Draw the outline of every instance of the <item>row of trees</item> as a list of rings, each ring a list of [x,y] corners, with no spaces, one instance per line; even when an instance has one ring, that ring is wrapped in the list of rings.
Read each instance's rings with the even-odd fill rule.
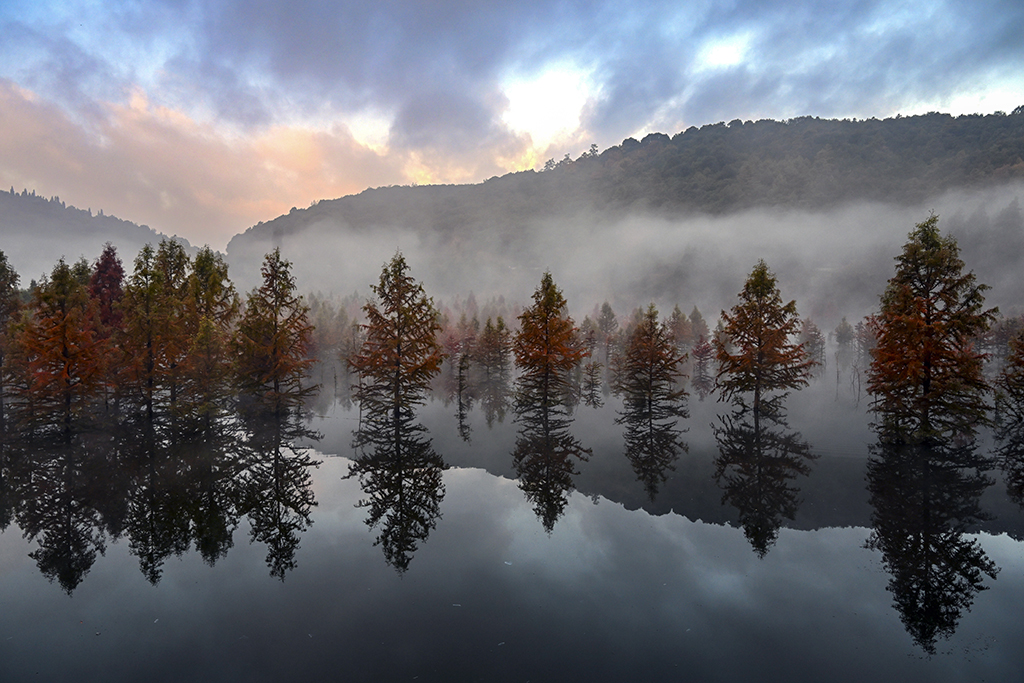
[[[94,264],[58,262],[48,277],[27,291],[18,290],[18,278],[0,251],[0,421],[12,420],[27,432],[71,431],[74,424],[102,418],[140,416],[150,421],[166,417],[208,428],[241,398],[243,403],[279,416],[298,405],[314,386],[305,379],[313,361],[309,354],[312,330],[306,305],[298,294],[289,263],[276,250],[267,255],[262,266],[263,283],[241,302],[228,276],[228,268],[221,255],[206,247],[191,258],[178,242],[164,239],[156,249],[147,244],[135,259],[132,273],[127,276],[114,246],[108,244]]]

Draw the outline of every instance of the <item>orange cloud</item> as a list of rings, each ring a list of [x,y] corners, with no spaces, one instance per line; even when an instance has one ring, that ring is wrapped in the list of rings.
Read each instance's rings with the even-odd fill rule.
[[[126,103],[106,105],[106,118],[90,125],[72,120],[63,111],[7,81],[0,81],[0,185],[32,188],[42,195],[59,195],[67,203],[99,210],[154,227],[162,232],[184,236],[193,242],[222,248],[230,237],[257,222],[269,219],[317,199],[337,197],[377,185],[403,182],[405,178],[401,163],[359,144],[345,127],[338,126],[326,131],[294,127],[274,127],[248,137],[227,135],[176,110],[153,105],[140,89],[133,92]]]

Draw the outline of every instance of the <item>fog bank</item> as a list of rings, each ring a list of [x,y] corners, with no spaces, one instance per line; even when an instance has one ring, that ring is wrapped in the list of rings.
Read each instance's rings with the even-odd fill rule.
[[[709,320],[732,305],[755,261],[763,258],[778,277],[784,298],[797,300],[799,314],[815,319],[823,329],[830,329],[844,316],[853,319],[873,311],[909,231],[935,211],[942,231],[957,236],[967,267],[992,288],[987,299],[1007,314],[1019,313],[1024,288],[1017,271],[1024,258],[1024,226],[1019,201],[1024,184],[1015,183],[986,190],[950,193],[913,207],[861,202],[826,211],[790,210],[751,210],[724,216],[692,216],[672,220],[642,212],[618,221],[585,212],[506,228],[472,225],[456,231],[417,231],[414,226],[378,225],[367,227],[323,220],[291,234],[264,237],[253,233],[233,242],[228,255],[232,276],[243,291],[256,284],[260,257],[276,245],[294,263],[300,289],[343,294],[364,292],[378,279],[382,265],[397,251],[404,253],[413,274],[435,299],[465,298],[471,291],[479,302],[502,295],[510,302],[526,303],[546,270],[550,270],[578,319],[607,299],[621,317],[634,307],[654,301],[665,314],[677,303],[686,313],[696,304]]]

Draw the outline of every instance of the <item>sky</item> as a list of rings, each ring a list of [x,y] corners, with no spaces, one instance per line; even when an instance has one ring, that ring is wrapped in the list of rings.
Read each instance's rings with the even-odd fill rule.
[[[718,121],[797,117],[867,118],[941,111],[955,114],[1009,111],[1024,103],[1024,4],[1016,0],[911,1],[889,0],[738,0],[731,2],[585,2],[570,0],[465,1],[230,0],[4,0],[0,5],[0,187],[25,188],[221,249],[235,233],[295,208],[385,185],[477,182],[512,171],[541,168],[547,158],[577,157],[595,143],[601,150],[649,132],[673,133]]]

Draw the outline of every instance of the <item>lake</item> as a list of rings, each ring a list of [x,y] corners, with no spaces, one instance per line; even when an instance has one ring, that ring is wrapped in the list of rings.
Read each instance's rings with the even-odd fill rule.
[[[93,446],[59,454],[6,453],[4,481],[34,495],[13,498],[4,514],[7,526],[0,536],[0,680],[280,681],[305,679],[454,681],[861,680],[950,681],[1013,680],[1024,670],[1024,625],[1017,612],[1024,599],[1024,518],[997,469],[987,472],[992,484],[964,479],[963,494],[952,483],[928,503],[886,494],[907,484],[907,474],[868,468],[871,434],[865,400],[820,378],[810,388],[789,397],[786,434],[807,447],[805,454],[757,466],[721,460],[728,406],[692,396],[677,459],[653,473],[627,455],[615,397],[600,409],[578,406],[567,430],[585,452],[548,480],[515,458],[521,436],[511,414],[489,426],[479,406],[470,411],[461,437],[454,404],[433,399],[420,409],[421,437],[444,468],[426,464],[397,475],[370,462],[351,478],[358,411],[330,395],[319,397],[305,426],[321,438],[293,433],[252,436],[236,453],[181,443],[136,455],[91,455]],[[924,515],[935,528],[931,532],[913,521]]]

